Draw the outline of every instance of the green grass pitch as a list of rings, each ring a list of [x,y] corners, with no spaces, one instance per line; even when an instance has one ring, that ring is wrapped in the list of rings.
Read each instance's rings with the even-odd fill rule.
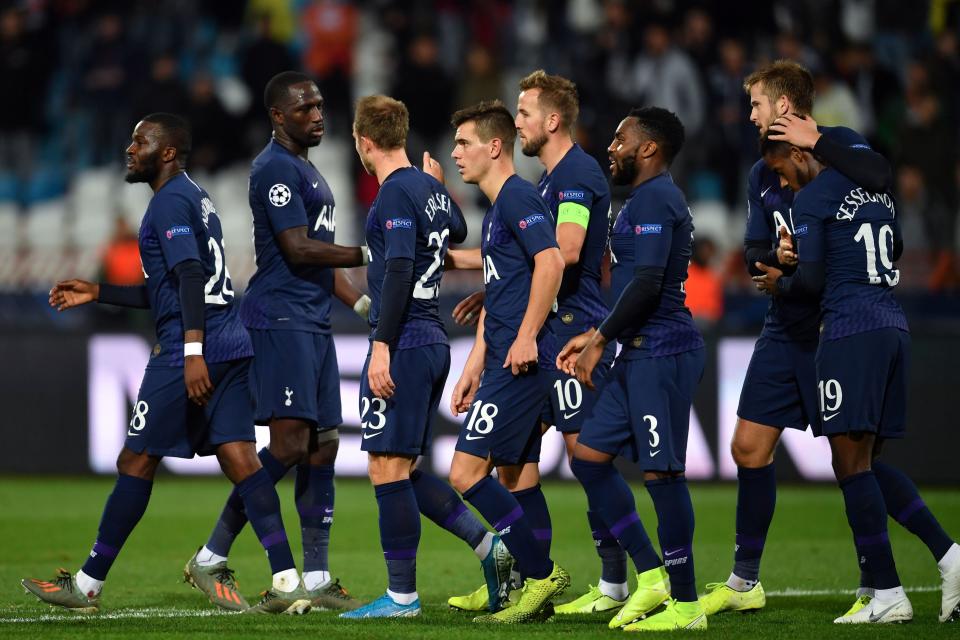
[[[4,544],[0,560],[0,637],[63,638],[142,638],[146,637],[233,638],[302,637],[466,639],[508,635],[521,630],[473,626],[469,615],[447,609],[446,597],[471,590],[481,583],[478,561],[464,544],[424,519],[417,584],[424,609],[421,618],[386,622],[348,622],[338,620],[335,613],[323,612],[297,617],[248,617],[215,612],[200,594],[181,582],[182,565],[205,539],[229,489],[226,480],[159,477],[146,515],[127,543],[105,586],[100,616],[78,616],[51,609],[23,591],[18,582],[23,577],[50,578],[59,566],[76,572],[93,542],[102,505],[112,486],[111,478],[5,478],[0,481],[0,531]],[[928,550],[892,521],[889,527],[901,575],[916,610],[913,624],[882,629],[837,627],[830,622],[850,605],[858,575],[839,490],[830,486],[782,486],[763,564],[763,583],[769,594],[767,608],[755,616],[728,613],[710,619],[707,635],[718,638],[957,638],[960,628],[937,623],[939,576]],[[362,480],[340,480],[337,487],[336,521],[332,532],[331,569],[356,596],[368,600],[381,594],[386,586],[372,489]],[[562,599],[570,598],[598,579],[599,566],[585,519],[585,498],[576,483],[549,483],[545,488],[554,524],[553,557],[570,571],[574,585]],[[731,485],[692,485],[697,521],[695,551],[698,585],[726,579],[731,565],[736,489]],[[253,535],[245,531],[234,547],[230,565],[238,571],[242,593],[251,601],[269,584],[269,567]],[[524,637],[593,638],[610,633],[603,617],[580,617],[521,628]],[[960,536],[960,490],[929,489],[924,497],[952,536]],[[299,562],[299,535],[290,481],[279,485],[285,520]],[[657,523],[645,491],[638,485],[635,489],[640,515],[653,539]]]

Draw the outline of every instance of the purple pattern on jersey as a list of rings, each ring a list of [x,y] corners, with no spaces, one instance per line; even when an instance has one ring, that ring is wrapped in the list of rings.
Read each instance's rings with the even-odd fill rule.
[[[661,174],[637,186],[626,200],[615,221],[611,235],[611,297],[616,299],[633,278],[636,268],[642,266],[662,267],[664,271],[659,307],[642,325],[629,327],[617,338],[624,347],[621,358],[658,357],[682,353],[704,347],[702,337],[685,305],[684,283],[691,254],[693,222],[683,194],[668,174]]]
[[[753,165],[748,178],[748,214],[745,241],[768,241],[772,249],[779,245],[779,225],[786,224],[794,232],[795,219],[791,214],[794,198],[793,191],[788,187],[780,187],[780,177],[768,168],[761,158]],[[783,341],[817,341],[820,321],[820,303],[807,297],[792,298],[772,295],[761,335],[773,339]],[[866,140],[854,131],[844,127],[818,127],[821,133],[849,146],[866,145]]]
[[[413,260],[413,290],[399,328],[396,349],[407,349],[448,342],[447,334],[439,313],[439,290],[451,229],[463,218],[457,206],[441,183],[414,167],[405,167],[392,172],[384,182],[368,213],[365,228],[366,243],[370,254],[370,262],[367,268],[367,280],[371,301],[369,317],[372,340],[380,315],[381,293],[388,260],[397,258]]]
[[[574,335],[598,326],[609,313],[602,293],[601,280],[601,266],[608,239],[610,208],[610,194],[606,179],[596,160],[575,144],[548,175],[545,171],[539,182],[537,189],[556,219],[561,202],[573,202],[588,208],[590,215],[579,262],[566,268],[557,298],[559,311],[548,320],[549,328],[558,335]]]
[[[241,305],[241,314],[246,327],[260,329],[295,330],[329,334],[331,329],[329,316],[334,283],[334,269],[290,264],[281,253],[275,236],[288,229],[305,225],[309,238],[333,243],[335,228],[335,202],[329,186],[312,163],[290,152],[272,139],[252,164],[249,186],[249,203],[252,210],[257,270],[251,279]]]
[[[798,253],[802,262],[825,262],[826,281],[821,301],[822,313],[821,340],[833,340],[890,326],[908,332],[907,321],[902,309],[893,296],[893,288],[899,281],[899,272],[892,261],[894,238],[900,236],[895,201],[889,194],[869,194],[834,169],[825,169],[796,196],[794,209],[798,230]]]
[[[151,309],[155,319],[158,343],[150,360],[150,366],[183,367],[183,329],[179,295],[179,282],[172,270],[184,260],[198,260],[202,265],[206,282],[204,328],[204,358],[209,363],[225,362],[252,356],[253,352],[249,335],[240,320],[224,255],[221,224],[215,208],[207,193],[183,173],[172,178],[152,197],[141,223],[138,242]]]

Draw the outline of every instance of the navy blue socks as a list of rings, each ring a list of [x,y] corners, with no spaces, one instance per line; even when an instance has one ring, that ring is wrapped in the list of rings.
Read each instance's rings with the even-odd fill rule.
[[[697,598],[692,546],[694,530],[694,513],[685,476],[647,481],[645,484],[653,502],[658,518],[658,535],[663,557],[665,568],[670,578],[671,595],[675,600],[683,602],[696,602]]]
[[[909,531],[918,537],[929,549],[935,560],[939,561],[954,543],[926,505],[909,477],[894,467],[881,462],[874,462],[872,466],[874,474],[882,492],[888,514]]]
[[[843,494],[848,522],[853,533],[856,550],[861,570],[866,572],[872,577],[873,585],[876,589],[890,589],[900,586],[887,531],[887,512],[882,492],[873,471],[865,471],[847,477],[838,483]]]
[[[585,461],[574,457],[571,463],[571,469],[584,488],[594,513],[598,514],[624,551],[632,558],[638,574],[657,567],[662,564],[638,516],[633,495],[625,480],[612,463],[597,463]]]
[[[328,551],[330,532],[334,515],[334,465],[298,465],[295,486],[295,501],[300,519],[304,557],[303,572],[320,571],[328,571]]]
[[[261,468],[235,486],[243,502],[244,508],[251,525],[267,554],[272,573],[276,574],[294,568],[294,562],[280,512],[280,503],[274,484],[274,480],[265,468]]]
[[[552,524],[546,500],[539,483],[532,488],[511,492],[520,505],[533,531],[534,536],[540,545],[545,555],[550,556],[552,537]]]
[[[463,495],[496,530],[516,561],[523,576],[535,579],[544,579],[552,573],[553,564],[536,539],[522,508],[512,494],[491,476],[487,476],[467,490]]]
[[[381,543],[388,570],[389,591],[399,594],[413,594],[416,590],[416,556],[421,532],[419,511],[412,483],[407,479],[374,486],[379,510],[379,519]]]
[[[738,499],[736,513],[736,541],[733,573],[741,579],[749,581],[759,581],[760,562],[766,538],[775,510],[776,494],[775,465],[772,464],[758,468],[738,467]]]
[[[463,540],[473,549],[480,544],[487,532],[486,526],[470,511],[450,485],[435,476],[415,469],[410,476],[418,507],[421,513],[439,526]]]
[[[101,581],[105,579],[107,574],[125,542],[145,512],[152,490],[152,481],[128,475],[118,475],[114,489],[106,501],[99,526],[97,538],[92,550],[81,570],[88,576]]]
[[[227,501],[206,545],[207,549],[220,556],[227,557],[234,541],[248,521],[238,489],[235,486]],[[271,454],[268,448],[264,447],[258,453],[261,464],[275,484],[286,475],[287,468]]]
[[[601,580],[613,584],[622,584],[627,582],[626,554],[620,546],[617,540],[609,530],[600,515],[592,510],[587,512],[587,517],[598,554],[601,560]]]

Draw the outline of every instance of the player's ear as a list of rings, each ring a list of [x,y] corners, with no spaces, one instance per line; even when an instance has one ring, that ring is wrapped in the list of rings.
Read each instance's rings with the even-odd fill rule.
[[[284,118],[282,110],[275,106],[271,106],[269,112],[271,122],[275,125],[279,126],[283,124]]]
[[[501,138],[493,137],[488,144],[489,153],[490,159],[498,159],[503,151],[503,144]]]
[[[552,133],[556,133],[560,127],[561,121],[560,115],[557,113],[552,113],[548,115],[546,122],[546,129]]]
[[[165,146],[161,152],[161,160],[165,163],[173,162],[177,156],[177,151],[175,147],[171,146]]]
[[[658,147],[657,143],[653,140],[647,140],[642,142],[639,149],[641,158],[649,158],[656,154]]]

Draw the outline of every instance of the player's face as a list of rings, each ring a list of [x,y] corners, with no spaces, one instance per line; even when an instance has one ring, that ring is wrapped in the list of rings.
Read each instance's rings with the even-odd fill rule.
[[[761,137],[766,133],[767,129],[774,121],[778,117],[783,114],[779,112],[777,104],[772,101],[769,96],[764,93],[764,89],[762,83],[754,83],[750,89],[750,103],[751,107],[750,120],[759,130]]]
[[[618,126],[613,140],[607,149],[610,162],[609,166],[613,183],[617,185],[624,185],[631,184],[635,178],[637,173],[636,161],[642,139],[634,118],[625,118]]]
[[[515,119],[515,126],[521,142],[521,149],[524,155],[531,157],[537,156],[547,140],[544,115],[539,106],[540,89],[530,89],[519,93],[517,115]]]
[[[804,152],[795,147],[791,147],[789,154],[781,154],[769,153],[764,156],[764,161],[770,169],[779,175],[781,187],[790,187],[794,192],[798,191],[815,177],[811,163],[807,161]]]
[[[451,154],[464,181],[469,184],[477,184],[486,175],[492,162],[489,151],[490,143],[482,143],[477,133],[475,122],[467,121],[459,126],[455,134],[455,145]]]
[[[313,147],[319,145],[324,134],[323,99],[316,84],[312,82],[303,82],[289,86],[287,102],[279,106],[282,116],[282,121],[280,125],[286,134],[295,142],[302,147]]]
[[[133,131],[131,144],[126,148],[126,169],[125,182],[132,183],[151,182],[159,173],[161,164],[160,156],[163,149],[162,132],[160,126],[154,123],[140,121]]]

